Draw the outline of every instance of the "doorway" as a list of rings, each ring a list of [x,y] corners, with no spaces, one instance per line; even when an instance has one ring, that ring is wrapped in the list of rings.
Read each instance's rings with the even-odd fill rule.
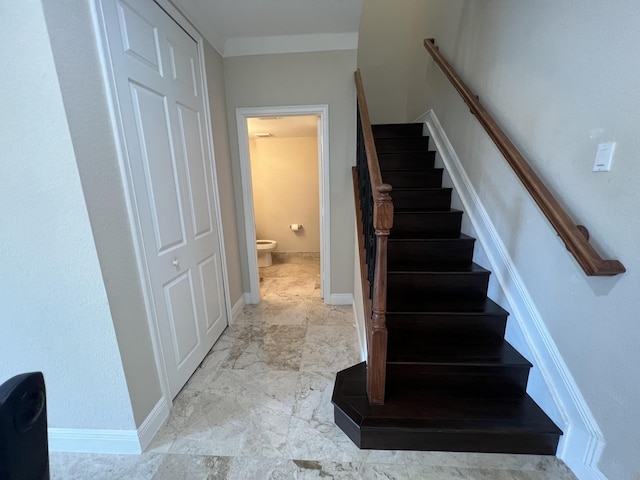
[[[256,220],[261,216],[256,214],[251,164],[251,143],[255,141],[255,133],[270,134],[267,124],[275,122],[267,120],[287,119],[287,123],[295,123],[296,117],[300,120],[299,124],[309,121],[309,117],[315,119],[315,132],[317,139],[318,200],[320,267],[320,285],[321,295],[326,301],[330,293],[330,281],[329,204],[328,134],[328,105],[315,105],[311,106],[246,108],[240,108],[236,110],[241,168],[247,254],[250,284],[248,303],[260,303],[260,277],[256,244],[257,234],[264,232],[256,229]],[[290,226],[301,222],[292,218],[289,222],[282,220],[280,226],[291,230],[286,237],[282,237],[292,249],[290,240],[297,241],[302,246],[300,241],[306,233],[304,224],[296,230]],[[265,124],[258,131],[250,128],[250,122]],[[314,226],[309,224],[307,229],[312,232]],[[301,124],[296,128],[305,128]],[[253,139],[250,132],[254,134]]]

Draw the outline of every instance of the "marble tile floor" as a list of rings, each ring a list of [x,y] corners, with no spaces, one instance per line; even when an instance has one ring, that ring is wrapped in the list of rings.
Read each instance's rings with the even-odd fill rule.
[[[351,306],[326,306],[320,297],[319,264],[318,257],[282,255],[274,258],[274,266],[261,269],[261,304],[246,306],[240,316],[223,334],[174,402],[169,420],[142,455],[104,455],[54,452],[50,454],[51,478],[63,480],[82,479],[100,480],[123,479],[185,480],[214,479],[330,479],[491,480],[576,479],[567,467],[553,456],[360,450],[333,424],[333,408],[330,401],[336,372],[360,361]]]

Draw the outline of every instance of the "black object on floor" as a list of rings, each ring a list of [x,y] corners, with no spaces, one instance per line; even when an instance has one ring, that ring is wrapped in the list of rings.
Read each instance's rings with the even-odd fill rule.
[[[49,464],[45,386],[43,374],[39,372],[20,374],[13,377],[0,386],[0,480],[49,480]]]

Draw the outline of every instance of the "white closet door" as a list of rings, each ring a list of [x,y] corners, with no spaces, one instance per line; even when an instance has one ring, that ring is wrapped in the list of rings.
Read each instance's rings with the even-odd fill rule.
[[[213,203],[213,168],[206,127],[201,65],[197,44],[169,15],[151,0],[103,0],[102,4],[115,80],[118,104],[125,138],[127,161],[143,244],[148,276],[171,394],[175,397],[228,324],[224,298],[218,231],[219,223]]]

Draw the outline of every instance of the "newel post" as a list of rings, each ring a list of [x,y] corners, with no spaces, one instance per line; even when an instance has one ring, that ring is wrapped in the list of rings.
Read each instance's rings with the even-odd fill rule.
[[[385,393],[387,346],[386,312],[387,294],[387,241],[393,222],[393,206],[390,194],[392,187],[387,184],[378,185],[374,194],[374,225],[377,244],[375,262],[375,269],[372,302],[372,328],[367,373],[367,380],[369,402],[373,404],[383,404]]]

